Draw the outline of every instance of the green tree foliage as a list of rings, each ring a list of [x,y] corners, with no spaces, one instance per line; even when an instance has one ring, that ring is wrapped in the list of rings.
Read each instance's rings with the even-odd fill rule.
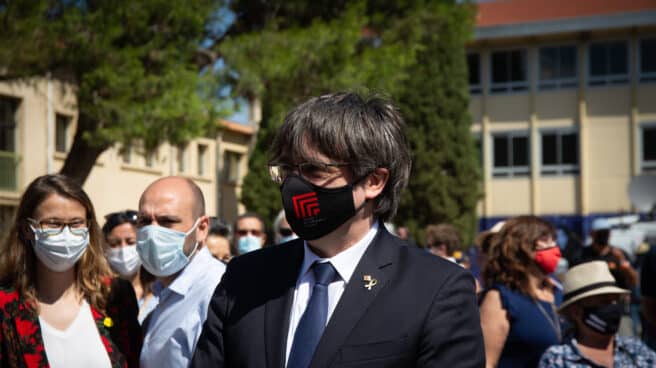
[[[471,33],[472,9],[467,5],[458,5],[453,1],[316,1],[309,5],[300,1],[276,1],[263,3],[253,0],[236,0],[230,4],[237,17],[218,49],[232,70],[230,82],[236,94],[256,96],[262,100],[263,116],[258,135],[258,141],[249,163],[249,174],[245,177],[242,201],[248,208],[271,219],[281,208],[279,189],[270,181],[266,169],[268,147],[286,112],[311,96],[341,90],[375,91],[389,96],[399,104],[408,124],[408,136],[412,145],[414,166],[409,187],[404,196],[395,222],[408,224],[417,237],[426,224],[451,221],[461,230],[464,238],[469,241],[474,230],[475,204],[478,197],[478,176],[475,150],[469,129],[468,102],[464,45]]]
[[[78,124],[73,143],[61,172],[83,183],[86,179],[99,155],[117,142],[128,143],[136,139],[143,140],[147,149],[152,149],[165,140],[178,143],[202,134],[208,129],[215,113],[214,90],[213,81],[199,73],[200,44],[209,32],[208,22],[216,21],[212,17],[223,4],[218,0],[80,1],[16,1],[0,0],[0,79],[11,82],[26,81],[49,74],[55,79],[76,85]]]
[[[476,229],[476,205],[480,197],[480,178],[478,154],[470,131],[471,119],[468,113],[468,91],[464,44],[468,40],[472,28],[473,14],[472,7],[437,4],[417,14],[415,20],[422,30],[422,49],[417,54],[417,61],[410,78],[405,84],[399,99],[400,108],[409,125],[407,134],[413,153],[413,168],[408,188],[404,193],[397,217],[406,223],[414,233],[420,235],[427,224],[452,223],[459,231],[464,244],[470,244]]]

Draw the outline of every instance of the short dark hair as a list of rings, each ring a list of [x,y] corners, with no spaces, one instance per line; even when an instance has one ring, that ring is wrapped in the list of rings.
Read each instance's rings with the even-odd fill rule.
[[[241,219],[248,218],[255,218],[260,222],[262,229],[263,233],[266,233],[266,224],[262,216],[254,212],[247,212],[243,214],[239,216],[238,216],[234,223],[233,227],[233,231],[236,233],[239,229],[238,224]]]
[[[401,192],[407,183],[411,166],[410,150],[404,132],[405,124],[397,108],[384,98],[374,95],[361,96],[355,93],[341,92],[312,98],[295,108],[287,115],[273,142],[270,153],[270,163],[297,163],[313,161],[304,147],[309,146],[335,161],[342,163],[348,163],[354,178],[363,178],[377,168],[385,168],[389,170],[389,179],[382,193],[375,199],[374,214],[384,221],[390,220],[396,212]]]
[[[430,238],[430,243],[427,243],[428,247],[445,245],[447,255],[451,256],[455,250],[460,250],[461,244],[457,229],[452,224],[438,224],[436,225],[428,225],[426,229],[426,235],[427,239]]]
[[[215,235],[222,236],[227,238],[230,233],[230,229],[227,223],[221,219],[213,216],[209,218],[210,223],[208,235]]]
[[[112,230],[116,227],[123,224],[128,223],[136,226],[138,212],[133,210],[126,210],[107,214],[105,217],[105,222],[102,228],[103,233],[106,238]]]

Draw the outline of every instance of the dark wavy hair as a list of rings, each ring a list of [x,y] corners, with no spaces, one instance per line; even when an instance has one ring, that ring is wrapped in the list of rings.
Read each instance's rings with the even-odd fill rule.
[[[484,286],[489,287],[495,284],[501,284],[512,289],[534,297],[529,284],[529,274],[534,273],[539,270],[533,259],[533,253],[538,239],[545,236],[555,237],[556,229],[552,224],[541,218],[534,216],[520,216],[508,220],[497,234],[493,235],[488,252],[487,262],[484,267],[483,274]]]

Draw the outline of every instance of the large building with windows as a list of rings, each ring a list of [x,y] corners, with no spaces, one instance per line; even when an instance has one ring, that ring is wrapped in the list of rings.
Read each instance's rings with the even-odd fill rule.
[[[481,150],[484,196],[479,206],[480,228],[486,228],[503,218],[523,214],[533,214],[546,217],[581,233],[586,233],[593,218],[635,212],[628,194],[628,186],[634,176],[656,174],[656,2],[652,0],[606,0],[584,1],[560,0],[508,0],[479,2],[474,38],[468,46],[469,83],[471,94],[470,112],[474,122],[472,129]]]
[[[251,108],[249,122],[218,121],[217,135],[198,138],[180,146],[164,143],[151,152],[146,152],[140,142],[134,142],[128,147],[115,146],[104,152],[96,162],[84,186],[94,204],[100,223],[104,223],[103,216],[111,212],[137,208],[139,197],[148,184],[160,177],[170,175],[182,175],[195,181],[201,188],[206,198],[207,214],[214,216],[218,215],[231,223],[244,209],[240,203],[241,183],[247,171],[249,153],[254,141],[257,125],[251,122],[259,121],[259,110]],[[44,79],[36,79],[26,83],[0,83],[0,231],[9,224],[24,189],[35,177],[48,173],[57,173],[65,161],[74,136],[77,122],[73,87]]]

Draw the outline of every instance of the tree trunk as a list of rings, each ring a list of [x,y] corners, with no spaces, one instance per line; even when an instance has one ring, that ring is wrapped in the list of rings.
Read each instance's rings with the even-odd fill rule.
[[[60,173],[69,177],[81,185],[86,181],[96,161],[101,154],[111,146],[105,143],[99,144],[93,142],[89,142],[84,138],[85,132],[91,132],[99,122],[92,120],[80,111],[78,119],[78,123],[73,142]]]

